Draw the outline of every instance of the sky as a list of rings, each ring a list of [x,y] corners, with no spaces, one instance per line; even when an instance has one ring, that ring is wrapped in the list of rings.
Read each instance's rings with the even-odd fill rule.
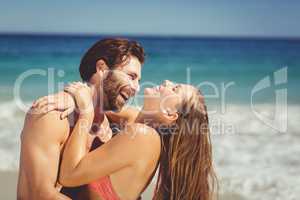
[[[142,35],[217,36],[266,37],[300,37],[300,1],[296,0],[144,0],[132,0],[122,1],[112,0],[108,1],[92,0],[75,0],[71,1],[55,0],[48,1],[34,0],[19,1],[17,0],[0,0],[0,32],[27,33],[53,33],[92,34],[121,34]]]

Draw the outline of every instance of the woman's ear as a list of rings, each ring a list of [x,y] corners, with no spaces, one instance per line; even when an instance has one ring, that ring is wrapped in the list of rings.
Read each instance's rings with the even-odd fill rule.
[[[169,122],[167,123],[172,123],[178,119],[178,113],[176,112],[172,112],[168,110],[164,111],[166,112],[162,112],[164,113],[164,118]]]
[[[105,71],[109,69],[109,68],[106,63],[103,59],[101,59],[97,61],[96,64],[96,72],[101,74],[102,75]]]

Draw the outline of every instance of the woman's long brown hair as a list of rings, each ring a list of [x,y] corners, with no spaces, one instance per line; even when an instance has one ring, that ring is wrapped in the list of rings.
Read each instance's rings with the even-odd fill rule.
[[[191,98],[183,102],[180,109],[179,117],[176,122],[175,130],[173,130],[171,134],[161,134],[162,148],[159,166],[159,171],[157,183],[154,194],[153,200],[213,200],[217,186],[217,179],[213,169],[212,154],[212,147],[210,137],[208,117],[206,108],[203,97],[199,91],[193,93]]]

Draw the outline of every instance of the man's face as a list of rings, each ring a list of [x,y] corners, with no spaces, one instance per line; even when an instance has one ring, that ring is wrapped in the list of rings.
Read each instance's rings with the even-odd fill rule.
[[[141,64],[138,59],[134,56],[130,56],[127,61],[123,64],[117,67],[113,70],[109,71],[103,82],[103,88],[105,93],[107,97],[108,103],[105,105],[109,106],[105,109],[117,111],[121,109],[129,99],[129,98],[134,96],[138,92],[139,88],[139,81],[141,77]]]

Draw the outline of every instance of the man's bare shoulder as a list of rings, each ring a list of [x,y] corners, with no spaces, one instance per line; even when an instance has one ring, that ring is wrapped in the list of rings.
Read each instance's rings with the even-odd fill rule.
[[[50,121],[56,121],[57,123],[62,125],[63,124],[67,123],[67,119],[60,119],[60,116],[61,112],[56,110],[45,113],[44,113],[38,108],[31,108],[26,114],[26,120],[30,120],[30,121],[46,123]]]
[[[63,140],[68,135],[69,131],[69,123],[67,118],[63,119],[60,119],[60,116],[61,112],[57,111],[53,111],[46,113],[42,113],[36,108],[31,108],[27,113],[25,118],[24,125],[21,138],[28,137],[28,135],[31,139],[36,138],[36,140],[41,137],[45,138],[52,139]]]

